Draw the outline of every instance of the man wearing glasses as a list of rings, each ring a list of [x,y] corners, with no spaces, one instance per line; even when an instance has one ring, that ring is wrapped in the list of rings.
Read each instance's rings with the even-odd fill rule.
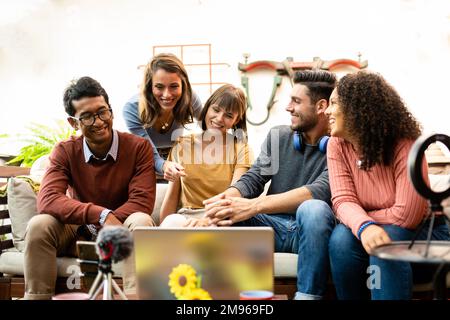
[[[71,83],[65,90],[63,101],[70,125],[77,130],[81,130],[82,136],[73,137],[56,145],[50,157],[50,165],[43,179],[37,201],[38,214],[30,220],[25,240],[25,299],[50,299],[54,293],[57,274],[56,256],[76,256],[76,240],[95,240],[98,230],[104,225],[123,225],[131,231],[137,226],[150,226],[155,225],[150,215],[154,207],[156,184],[152,147],[147,140],[134,135],[113,130],[113,115],[106,92],[95,79],[84,77]],[[130,256],[123,265],[124,292],[130,294],[135,293],[134,257]]]

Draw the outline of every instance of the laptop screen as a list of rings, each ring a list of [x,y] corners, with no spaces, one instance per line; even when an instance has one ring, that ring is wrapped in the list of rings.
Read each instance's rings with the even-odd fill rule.
[[[133,231],[136,264],[137,290],[139,299],[162,299],[166,300],[177,299],[203,298],[220,299],[239,299],[239,292],[249,290],[264,290],[273,291],[273,258],[274,250],[273,229],[264,227],[182,228],[178,229],[151,227],[139,227]]]

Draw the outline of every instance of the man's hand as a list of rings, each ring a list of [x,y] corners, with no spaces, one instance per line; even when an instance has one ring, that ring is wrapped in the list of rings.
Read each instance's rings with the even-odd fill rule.
[[[389,236],[382,227],[377,225],[373,224],[366,227],[361,234],[361,241],[364,248],[369,255],[373,249],[381,245],[391,243],[391,240]]]
[[[177,163],[169,161],[165,161],[163,166],[164,178],[165,179],[169,181],[173,182],[178,179],[182,176],[186,176],[186,175],[184,167]]]
[[[253,199],[248,199],[237,197],[228,197],[224,199],[219,199],[205,206],[206,211],[205,213],[205,217],[210,219],[210,224],[220,226],[230,226],[237,222],[243,221],[249,219],[257,213],[256,204],[257,198]]]
[[[207,209],[208,205],[212,204],[218,201],[226,198],[225,194],[223,193],[221,193],[217,195],[203,201],[203,206],[204,204]]]
[[[112,212],[110,212],[107,216],[105,220],[105,221],[104,225],[115,226],[122,226],[122,224]]]

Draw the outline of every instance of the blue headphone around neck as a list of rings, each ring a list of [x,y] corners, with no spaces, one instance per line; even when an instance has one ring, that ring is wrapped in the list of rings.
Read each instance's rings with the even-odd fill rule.
[[[303,151],[302,137],[300,132],[296,131],[295,130],[293,138],[294,148],[294,149],[298,151]],[[318,141],[317,145],[318,145],[320,152],[326,154],[327,146],[329,138],[329,136],[322,136]]]

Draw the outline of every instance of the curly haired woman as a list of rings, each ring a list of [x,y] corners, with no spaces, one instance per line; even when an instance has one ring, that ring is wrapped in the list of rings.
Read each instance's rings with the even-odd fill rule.
[[[416,193],[407,176],[407,158],[412,145],[421,133],[419,124],[408,110],[397,92],[383,77],[377,74],[362,71],[342,77],[330,98],[330,104],[326,112],[329,118],[331,137],[328,145],[327,156],[333,208],[340,222],[333,231],[329,245],[331,269],[338,299],[363,299],[369,296],[369,289],[373,300],[410,299],[412,294],[412,269],[410,263],[380,259],[369,254],[375,247],[395,241],[412,239],[419,224],[425,218],[427,210],[427,201]],[[444,240],[449,239],[448,229],[442,216],[437,218],[433,232],[433,239]],[[368,278],[374,270],[379,281],[370,282]],[[427,162],[423,160],[423,176],[427,177]],[[424,239],[428,228],[424,228],[418,239]]]

